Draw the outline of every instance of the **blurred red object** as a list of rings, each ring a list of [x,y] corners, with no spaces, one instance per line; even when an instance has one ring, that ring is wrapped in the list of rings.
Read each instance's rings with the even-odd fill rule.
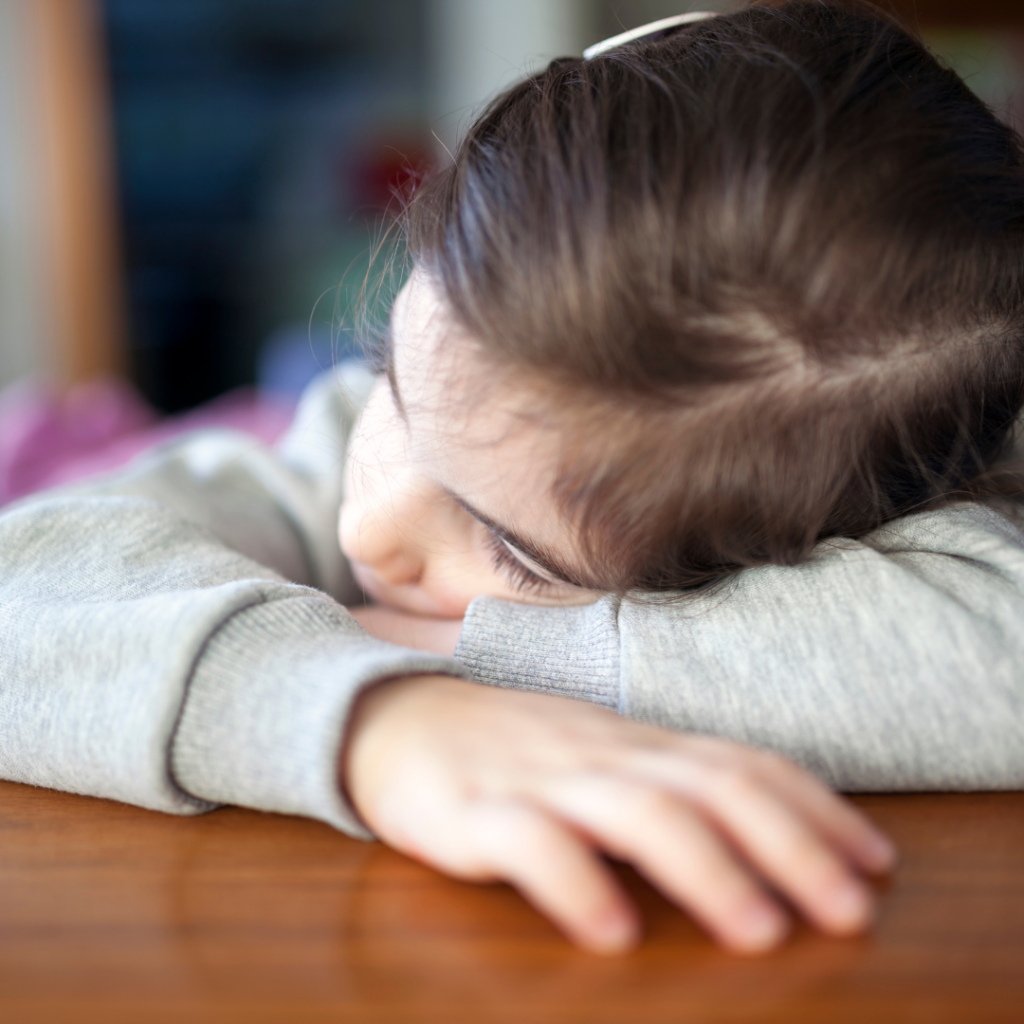
[[[421,182],[433,172],[435,162],[431,145],[416,133],[402,137],[375,137],[360,149],[355,158],[348,167],[348,179],[351,192],[349,199],[356,208],[397,211],[403,202],[409,199]]]

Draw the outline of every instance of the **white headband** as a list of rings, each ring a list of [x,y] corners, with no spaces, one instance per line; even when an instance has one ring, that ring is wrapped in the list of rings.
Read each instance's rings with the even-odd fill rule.
[[[589,60],[610,50],[646,37],[680,26],[716,17],[716,12],[692,12],[658,20],[607,39],[588,47],[583,53],[584,60]]]

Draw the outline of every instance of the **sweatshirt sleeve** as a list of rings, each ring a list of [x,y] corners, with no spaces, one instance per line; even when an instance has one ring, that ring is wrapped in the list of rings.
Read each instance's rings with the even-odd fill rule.
[[[1024,536],[1007,519],[990,509],[966,505],[907,517],[863,540],[822,543],[805,566],[749,569],[720,588],[666,599],[662,596],[607,597],[591,606],[554,611],[480,598],[471,607],[456,655],[482,682],[541,690],[593,701],[635,718],[673,728],[722,736],[785,753],[840,789],[861,791],[1013,789],[1024,787]]]
[[[344,444],[355,413],[338,387],[322,381],[309,393],[292,432],[275,451],[241,435],[205,431],[164,447],[111,479],[30,499],[0,514],[0,776],[6,779],[115,799],[173,813],[194,813],[224,802],[321,818],[356,835],[367,834],[338,787],[337,766],[349,709],[363,688],[383,679],[418,673],[464,674],[453,661],[372,640],[335,599],[353,596],[352,584],[334,538]]]

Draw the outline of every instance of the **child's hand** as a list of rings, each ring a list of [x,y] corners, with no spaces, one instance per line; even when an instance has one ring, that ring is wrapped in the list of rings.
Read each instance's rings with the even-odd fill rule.
[[[463,619],[431,618],[400,611],[385,605],[370,605],[363,607],[353,607],[348,609],[351,615],[374,637],[399,645],[449,656],[453,655],[463,626]]]
[[[634,945],[640,933],[636,912],[600,855],[604,853],[631,863],[728,946],[739,951],[762,951],[782,941],[788,917],[770,890],[778,890],[823,930],[839,935],[861,931],[872,920],[873,896],[857,872],[882,872],[894,864],[893,846],[854,808],[797,767],[779,757],[725,741],[675,733],[634,723],[596,706],[540,694],[494,689],[445,677],[419,677],[380,684],[361,697],[353,722],[344,765],[347,790],[370,828],[391,845],[453,875],[471,880],[509,880],[583,947],[613,953]]]

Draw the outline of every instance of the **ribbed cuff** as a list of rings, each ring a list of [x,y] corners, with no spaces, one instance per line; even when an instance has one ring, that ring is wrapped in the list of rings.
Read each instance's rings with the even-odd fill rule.
[[[620,600],[610,595],[591,605],[561,608],[533,606],[480,597],[469,606],[455,656],[479,681],[498,686],[544,692],[584,700],[618,710],[620,701],[620,646],[617,619]]]
[[[206,801],[319,818],[357,837],[373,838],[339,788],[338,767],[347,721],[356,697],[367,687],[390,678],[420,674],[467,675],[452,660],[403,648],[370,638],[347,612],[332,601],[312,594],[259,604],[233,615],[207,643],[191,680],[170,756],[176,784],[193,796]]]

